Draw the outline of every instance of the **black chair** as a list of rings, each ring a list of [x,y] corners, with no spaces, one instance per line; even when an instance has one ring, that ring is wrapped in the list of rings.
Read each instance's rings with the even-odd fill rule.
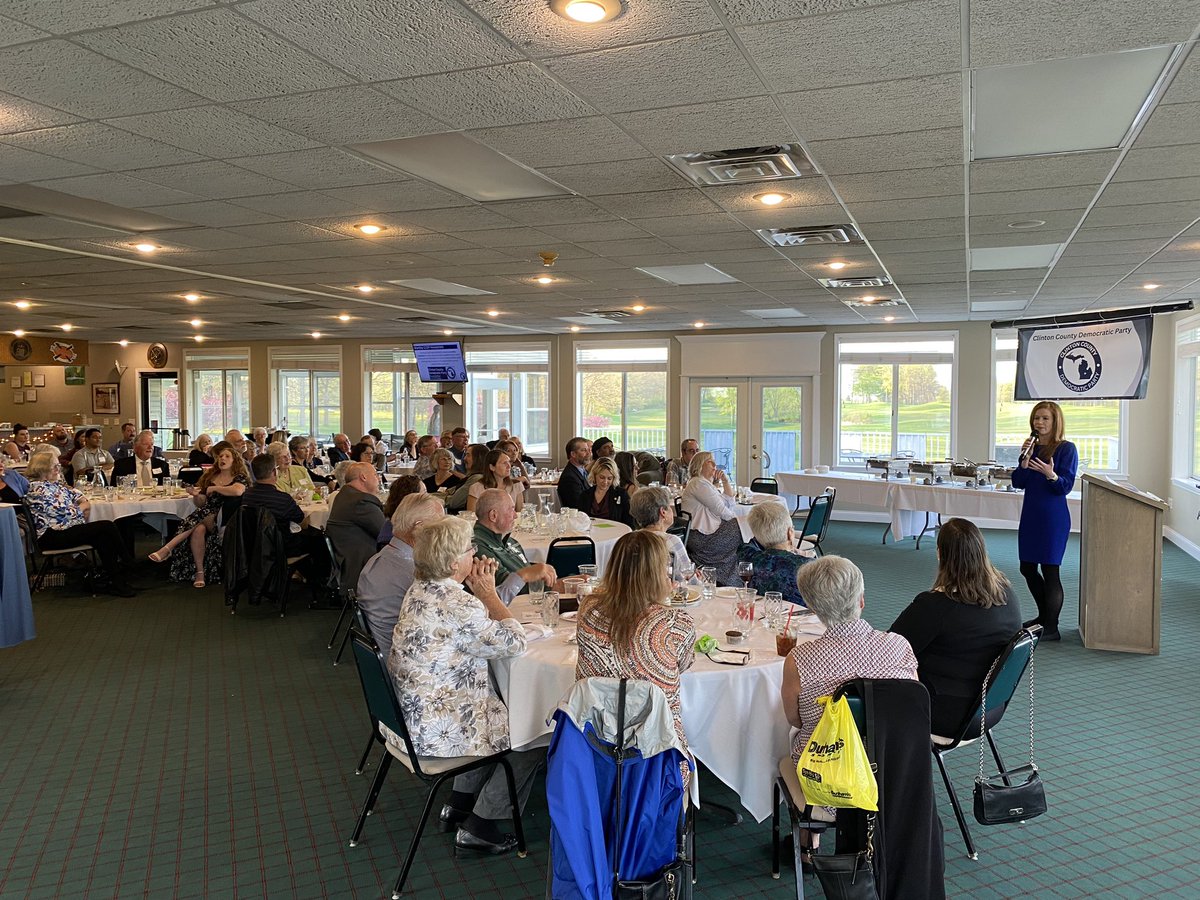
[[[351,591],[344,590],[341,581],[341,571],[343,560],[338,552],[328,531],[324,535],[324,539],[331,563],[330,586],[335,596],[343,601],[337,622],[327,645],[327,650],[332,649],[341,630],[343,622],[351,608]],[[338,665],[348,639],[351,623],[343,637],[333,663],[334,667]]]
[[[95,548],[91,545],[86,543],[64,548],[49,550],[42,548],[37,537],[36,522],[27,500],[23,500],[21,507],[22,532],[28,537],[26,549],[36,569],[36,574],[30,589],[32,593],[39,590],[50,568],[60,559],[69,558],[78,554],[84,554],[88,562],[88,569],[83,581],[95,597],[96,575],[98,564]]]
[[[751,492],[765,493],[775,495],[779,494],[778,480],[773,477],[760,477],[752,480],[750,486]]]
[[[204,472],[203,467],[184,467],[179,470],[179,478],[182,483],[192,485],[197,484]]]
[[[413,863],[418,846],[436,799],[438,789],[449,779],[476,769],[499,764],[505,773],[512,810],[519,857],[524,858],[527,853],[518,798],[511,766],[506,757],[512,751],[506,750],[494,755],[441,758],[417,756],[392,681],[381,653],[370,636],[355,629],[351,636],[355,659],[373,730],[387,751],[372,782],[349,843],[352,848],[357,845],[367,818],[373,809],[394,757],[429,788],[421,815],[392,894],[393,900],[398,900]],[[387,740],[380,728],[388,728],[403,744],[403,750]]]
[[[548,549],[546,561],[560,578],[579,574],[579,565],[596,565],[596,553],[594,540],[585,536],[558,537],[551,541]]]
[[[667,529],[667,533],[679,536],[686,548],[692,527],[692,517],[690,513],[678,509],[673,524]]]
[[[993,667],[991,679],[987,682],[986,727],[984,734],[1000,772],[1006,771],[992,733],[1001,720],[1025,671],[1029,668],[1042,632],[1042,625],[1033,625],[1019,630],[1005,647]],[[980,739],[980,708],[976,703],[971,712],[956,729],[952,736],[931,735],[931,750],[939,769],[948,794],[970,859],[979,858],[958,798],[948,774],[943,757],[954,750],[974,743]]]
[[[809,547],[815,550],[818,555],[824,555],[821,545],[827,533],[836,496],[836,489],[827,486],[824,493],[812,499],[807,517],[797,530],[798,543],[801,548]]]
[[[287,557],[283,533],[278,526],[274,515],[266,510],[242,505],[227,519],[222,543],[224,574],[225,604],[230,607],[231,614],[235,614],[241,594],[245,592],[251,605],[257,605],[267,600],[278,604],[280,618],[285,616],[292,578],[309,554]],[[317,585],[310,584],[314,604],[317,597]]]

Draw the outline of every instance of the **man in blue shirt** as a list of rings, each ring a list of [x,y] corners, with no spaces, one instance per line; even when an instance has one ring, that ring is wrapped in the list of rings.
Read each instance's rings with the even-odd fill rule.
[[[133,455],[133,445],[135,437],[135,427],[133,422],[127,422],[122,425],[122,438],[109,448],[109,453],[115,461]]]

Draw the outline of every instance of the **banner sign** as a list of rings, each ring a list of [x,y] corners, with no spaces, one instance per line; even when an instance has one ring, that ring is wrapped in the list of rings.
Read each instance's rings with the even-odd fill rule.
[[[88,341],[73,339],[67,336],[60,338],[49,338],[32,336],[14,337],[5,334],[0,341],[0,365],[54,366],[79,366],[88,364]]]
[[[1152,316],[1084,324],[1062,325],[1019,328],[1014,400],[1142,399],[1146,395],[1149,373],[1152,326]]]

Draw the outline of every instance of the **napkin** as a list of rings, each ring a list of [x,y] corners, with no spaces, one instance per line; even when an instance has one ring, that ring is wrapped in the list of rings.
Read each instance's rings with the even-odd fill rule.
[[[554,632],[551,628],[543,624],[529,623],[521,623],[528,643],[552,636]]]

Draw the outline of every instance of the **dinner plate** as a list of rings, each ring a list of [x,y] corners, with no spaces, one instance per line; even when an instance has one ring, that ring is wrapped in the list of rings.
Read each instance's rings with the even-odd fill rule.
[[[577,611],[571,611],[569,612],[561,613],[560,619],[566,621],[574,621],[577,617]]]
[[[733,587],[717,587],[715,594],[718,598],[727,599],[735,599],[737,596],[737,589]]]

